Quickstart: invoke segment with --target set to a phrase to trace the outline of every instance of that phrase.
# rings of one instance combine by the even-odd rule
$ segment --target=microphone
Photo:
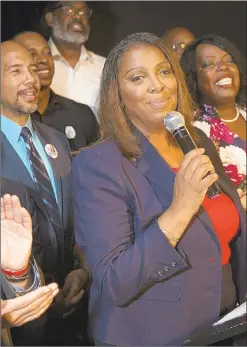
[[[184,154],[186,154],[197,147],[195,143],[189,133],[185,125],[185,121],[183,115],[180,113],[176,111],[172,111],[167,114],[164,119],[164,124],[167,130],[173,135]],[[215,198],[219,196],[221,192],[220,188],[216,182],[215,182],[208,188],[207,195],[210,199],[211,199]]]

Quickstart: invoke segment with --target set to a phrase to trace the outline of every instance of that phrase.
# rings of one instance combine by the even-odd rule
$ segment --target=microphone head
[[[174,130],[182,126],[185,126],[185,121],[183,115],[179,112],[175,111],[171,111],[165,116],[164,120],[164,124],[167,130],[172,133],[174,132]]]

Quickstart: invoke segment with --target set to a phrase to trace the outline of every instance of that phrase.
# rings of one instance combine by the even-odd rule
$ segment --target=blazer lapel
[[[153,186],[157,186],[165,193],[168,198],[172,201],[173,195],[173,190],[175,178],[175,174],[173,171],[160,155],[157,151],[147,139],[140,133],[139,137],[141,141],[141,145],[143,153],[142,159],[137,160],[136,167],[142,174],[146,176],[149,181],[151,181]]]
[[[33,180],[25,166],[20,158],[12,146],[7,139],[5,135],[1,131],[1,176],[11,180],[20,182],[22,185],[23,183],[30,188],[29,192],[32,196],[37,206],[45,217],[47,218],[47,213]]]

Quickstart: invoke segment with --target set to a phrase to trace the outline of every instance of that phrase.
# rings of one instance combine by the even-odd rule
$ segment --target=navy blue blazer
[[[33,120],[33,125],[36,132],[44,147],[47,144],[53,144],[57,150],[59,156],[55,159],[48,157],[52,167],[55,181],[58,199],[58,205],[62,220],[63,228],[62,232],[56,229],[55,225],[51,221],[49,211],[44,204],[28,171],[22,161],[9,142],[5,135],[1,131],[1,177],[18,182],[24,185],[35,204],[35,208],[37,212],[38,229],[33,236],[33,253],[38,264],[42,270],[47,281],[57,281],[62,285],[64,278],[73,267],[72,246],[73,224],[72,204],[71,183],[70,179],[71,165],[70,149],[66,138],[62,133],[52,128]]]
[[[112,140],[93,146],[77,155],[72,164],[72,168],[75,222],[75,235],[77,244],[85,252],[86,260],[92,272],[90,291],[89,313],[93,337],[106,344],[119,345],[180,345],[196,331],[217,320],[220,312],[222,267],[220,245],[210,220],[202,206],[192,219],[177,248],[173,248],[158,227],[157,219],[172,203],[175,174],[145,137],[140,134],[143,156],[133,163],[126,159]],[[232,264],[239,303],[244,301],[246,293],[246,225],[245,214],[236,191],[224,173],[224,169],[213,144],[202,132],[198,130],[202,144],[213,163],[219,176],[218,182],[221,188],[234,202],[240,214],[241,226],[239,232],[232,245]]]

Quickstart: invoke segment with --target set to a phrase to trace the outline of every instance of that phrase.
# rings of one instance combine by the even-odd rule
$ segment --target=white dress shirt
[[[55,72],[51,86],[52,90],[56,93],[80,103],[88,105],[97,117],[97,108],[100,83],[100,78],[103,67],[104,66],[105,58],[87,50],[84,45],[82,45],[80,57],[75,67],[73,69],[59,52],[51,37],[49,43],[54,60],[55,68]]]

